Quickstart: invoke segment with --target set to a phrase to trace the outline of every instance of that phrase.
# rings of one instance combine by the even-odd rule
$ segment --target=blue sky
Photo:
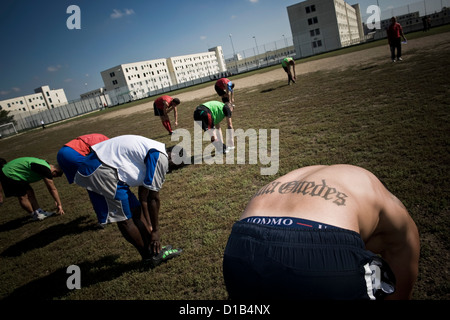
[[[182,55],[207,51],[211,47],[221,45],[226,56],[232,55],[232,49],[229,34],[231,34],[235,50],[240,51],[254,46],[254,35],[259,45],[284,39],[282,35],[290,38],[291,34],[286,7],[302,1],[298,0],[230,0],[225,1],[193,0],[136,1],[132,0],[70,0],[49,1],[45,0],[2,0],[0,4],[0,100],[31,94],[38,86],[47,85],[54,89],[63,88],[69,100],[78,99],[80,94],[104,86],[99,72],[112,67],[124,63]],[[80,9],[81,29],[68,30],[66,22],[71,15],[65,12],[70,5],[77,5]],[[420,0],[400,0],[394,1],[378,0],[382,11],[394,7],[420,2]],[[348,0],[350,4],[359,3],[363,15],[369,5],[377,4],[377,0],[365,0],[356,1]]]

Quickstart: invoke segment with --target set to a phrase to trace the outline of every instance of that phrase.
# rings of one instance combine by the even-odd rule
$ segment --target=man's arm
[[[56,213],[59,214],[64,214],[64,209],[63,211],[62,205],[57,188],[56,187],[53,180],[48,178],[43,178],[45,184],[49,192],[55,201],[56,209]]]
[[[231,117],[227,117],[227,132],[226,137],[228,138],[227,141],[227,145],[233,147],[234,147],[234,134],[232,122],[232,118]]]
[[[417,227],[415,223],[404,206],[396,197],[386,190],[388,195],[385,198],[378,225],[372,240],[366,244],[367,249],[380,254],[384,260],[388,263],[396,278],[396,289],[394,293],[386,298],[389,299],[411,299],[413,287],[417,279],[420,249],[419,235]]]
[[[138,196],[141,207],[142,213],[148,229],[151,234],[152,228],[152,223],[151,223],[149,211],[147,197],[148,199],[148,194],[149,190],[142,186],[139,186],[138,191]]]
[[[143,212],[145,217],[147,221],[149,221],[152,229],[151,234],[151,246],[154,253],[160,253],[161,247],[159,232],[159,219],[160,199],[159,192],[154,191],[147,189],[143,187],[139,187],[139,200],[141,203]]]
[[[296,72],[295,61],[293,60],[292,59],[293,63],[292,67],[293,71],[293,79],[296,80]]]
[[[177,108],[175,105],[173,108],[174,112],[175,126],[179,125],[178,124],[178,115]]]

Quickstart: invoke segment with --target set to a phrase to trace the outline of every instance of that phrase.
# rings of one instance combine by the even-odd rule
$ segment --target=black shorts
[[[226,91],[221,88],[217,85],[214,86],[216,87],[214,87],[217,94],[222,97],[222,96],[226,94]]]
[[[209,130],[214,128],[214,125],[212,115],[210,110],[206,107],[202,105],[196,108],[194,112],[194,120],[197,121],[201,122],[202,129],[205,131]]]
[[[356,232],[335,227],[326,229],[306,228],[292,228],[239,221],[234,224],[224,252],[223,267],[223,272],[226,288],[231,299],[312,299],[321,300],[325,299],[346,300],[374,299],[384,297],[379,293],[376,280],[372,274],[373,263],[381,259],[371,252],[366,250],[360,235]],[[382,273],[392,273],[383,260]]]
[[[21,181],[12,179],[4,175],[3,171],[0,168],[0,181],[2,185],[3,190],[5,194],[5,197],[20,197],[26,195],[28,190],[32,190],[32,189],[29,183],[25,181]]]
[[[157,116],[164,116],[164,112],[163,110],[156,107],[155,102],[153,105],[154,111],[154,115]]]

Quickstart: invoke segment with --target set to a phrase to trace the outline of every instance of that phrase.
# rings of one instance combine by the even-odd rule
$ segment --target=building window
[[[316,17],[312,17],[314,18],[309,18],[308,20],[308,24],[311,25],[319,23],[318,22],[318,18]]]
[[[110,77],[115,77],[115,73],[113,72],[111,72],[110,75]]]
[[[118,81],[117,80],[113,80],[112,83],[114,85],[118,84]]]
[[[322,47],[322,41],[320,40],[316,40],[318,41],[314,41],[313,40],[312,45],[313,48]]]
[[[310,36],[313,37],[320,35],[320,29],[313,29],[315,30],[310,30]]]
[[[315,5],[313,5],[305,7],[306,13],[308,14],[312,12],[315,12],[316,10]]]

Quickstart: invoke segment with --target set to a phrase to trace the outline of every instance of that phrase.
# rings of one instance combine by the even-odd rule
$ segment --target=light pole
[[[232,34],[230,33],[229,35],[233,51],[233,58],[235,61],[236,73],[238,73],[237,63],[237,59],[235,51],[233,42],[232,38]]]
[[[258,59],[259,55],[259,51],[258,46],[256,39],[256,38],[254,35],[253,38],[255,41],[256,48],[257,54],[257,64],[259,68],[259,57]]]

